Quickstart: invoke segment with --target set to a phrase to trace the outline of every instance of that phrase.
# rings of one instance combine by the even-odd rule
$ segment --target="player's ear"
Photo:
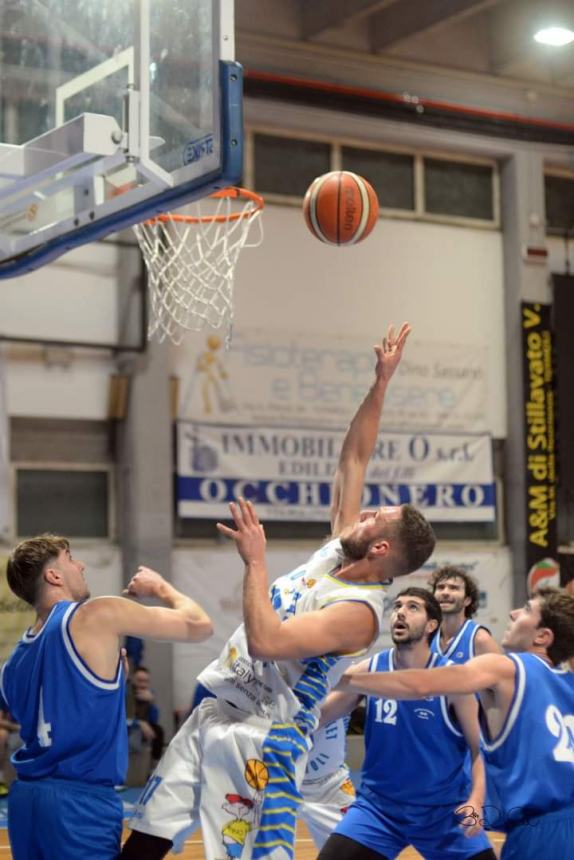
[[[430,619],[427,622],[426,626],[426,630],[427,634],[435,633],[439,627],[439,623],[437,619]]]
[[[554,642],[554,633],[549,627],[540,627],[536,629],[533,644],[543,647],[548,651]]]
[[[386,540],[376,540],[369,548],[368,553],[368,557],[375,558],[381,558],[387,555],[390,551],[390,543]]]
[[[58,587],[62,585],[63,579],[61,571],[57,568],[50,565],[46,565],[43,572],[43,577],[44,581],[51,585]]]

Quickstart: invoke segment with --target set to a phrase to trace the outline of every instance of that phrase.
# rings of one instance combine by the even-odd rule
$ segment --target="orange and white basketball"
[[[372,230],[378,217],[379,205],[375,192],[367,180],[349,171],[333,171],[315,179],[307,190],[303,204],[304,217],[308,228],[315,237],[328,244],[343,245],[351,245],[362,241]]]
[[[250,759],[246,762],[245,771],[245,778],[249,786],[258,791],[263,791],[267,785],[269,778],[269,773],[265,764],[261,761],[257,759]]]

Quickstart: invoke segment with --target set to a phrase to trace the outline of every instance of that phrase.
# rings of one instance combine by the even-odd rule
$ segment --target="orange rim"
[[[172,222],[193,224],[214,222],[221,223],[252,217],[255,213],[262,210],[264,206],[264,200],[258,193],[239,187],[230,187],[213,192],[208,198],[219,199],[231,198],[236,200],[245,199],[255,204],[255,206],[246,211],[238,212],[222,215],[189,216],[172,213],[163,213],[145,221],[145,225],[154,225],[158,223],[168,223]]]

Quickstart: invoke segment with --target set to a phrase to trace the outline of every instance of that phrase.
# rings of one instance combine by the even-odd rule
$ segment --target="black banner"
[[[557,494],[555,420],[555,404],[552,335],[550,325],[550,305],[522,302],[522,315],[523,375],[526,470],[526,505],[528,588],[531,593],[541,581],[558,581],[556,499]]]

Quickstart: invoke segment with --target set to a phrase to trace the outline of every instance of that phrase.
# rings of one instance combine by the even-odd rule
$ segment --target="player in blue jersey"
[[[11,789],[8,808],[9,834],[14,860],[113,860],[119,855],[122,826],[122,805],[113,788],[124,781],[127,764],[127,736],[125,710],[125,681],[119,647],[125,635],[198,642],[211,636],[212,622],[198,604],[175,589],[157,572],[141,566],[126,589],[132,597],[157,597],[165,607],[146,607],[123,597],[90,598],[82,562],[72,557],[68,539],[46,534],[18,544],[8,559],[7,576],[11,591],[36,609],[37,618],[3,667],[0,677],[0,709],[8,709],[19,722],[23,746],[11,757],[18,776]]]
[[[424,516],[408,505],[360,511],[367,466],[376,444],[386,388],[398,365],[410,327],[405,323],[396,336],[393,328],[376,348],[375,380],[352,421],[343,442],[333,491],[331,540],[318,549],[306,563],[269,586],[265,555],[265,535],[252,504],[241,500],[231,506],[235,529],[219,523],[220,532],[234,540],[245,567],[243,590],[244,623],[231,635],[220,656],[200,674],[198,681],[214,695],[201,702],[173,740],[139,801],[131,822],[134,831],[121,852],[125,860],[157,860],[181,842],[184,833],[201,825],[206,857],[282,860],[293,855],[296,819],[310,738],[317,725],[321,702],[358,653],[363,655],[378,637],[384,606],[384,581],[419,568],[434,548],[434,535]]]
[[[319,856],[321,860],[392,860],[411,844],[428,860],[496,860],[490,844],[476,820],[456,813],[461,808],[481,808],[484,797],[484,769],[479,750],[479,731],[476,699],[468,696],[452,698],[431,696],[408,702],[368,696],[365,726],[365,757],[358,797],[327,841]],[[392,675],[403,668],[421,669],[447,662],[431,651],[429,644],[441,621],[441,610],[435,598],[425,589],[409,586],[395,597],[390,620],[394,648],[382,652],[352,668],[347,674],[371,672]],[[323,719],[331,719],[355,708],[360,697],[355,693],[333,692],[323,708]],[[468,778],[464,766],[469,750],[472,758],[472,780]]]
[[[431,650],[455,663],[463,663],[476,656],[487,653],[500,653],[500,648],[486,628],[472,621],[479,605],[479,590],[476,581],[460,567],[445,565],[434,572],[429,582],[429,587],[440,604],[443,620],[431,643]]]
[[[572,857],[574,842],[574,675],[561,664],[574,656],[574,597],[554,589],[540,589],[522,608],[513,610],[502,643],[507,656],[490,654],[476,657],[464,665],[419,671],[345,675],[341,689],[400,700],[433,695],[480,693],[481,729],[486,770],[496,789],[501,805],[492,824],[507,833],[501,860],[549,860]]]

